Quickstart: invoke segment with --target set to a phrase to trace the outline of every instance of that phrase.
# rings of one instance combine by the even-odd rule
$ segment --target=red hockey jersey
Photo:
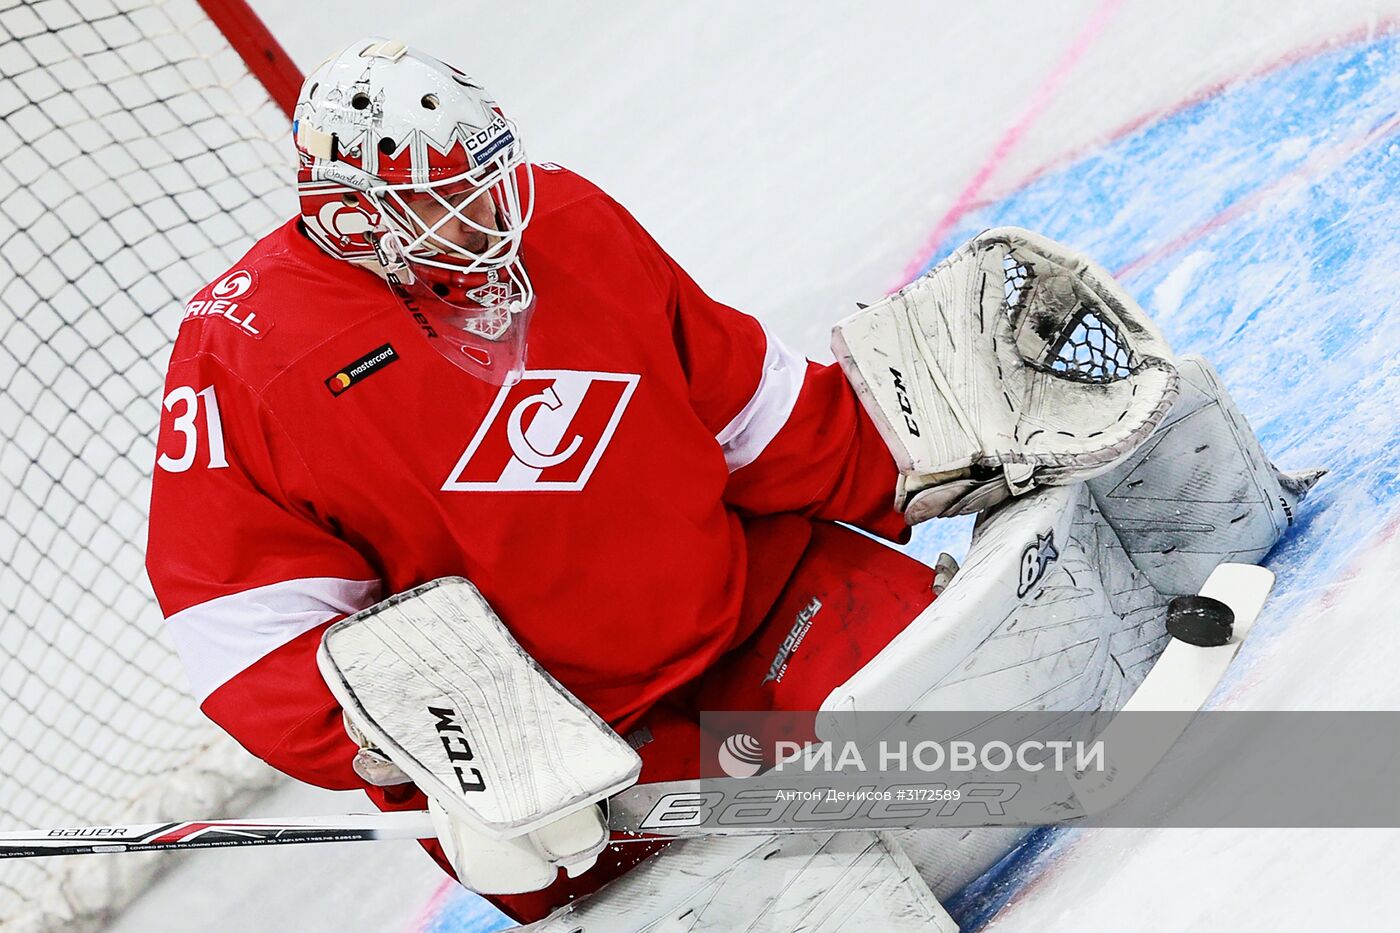
[[[702,670],[746,633],[737,630],[747,555],[740,515],[792,511],[856,524],[891,538],[905,533],[903,518],[892,509],[895,466],[840,372],[795,358],[753,319],[707,297],[620,206],[576,174],[538,170],[536,210],[522,249],[538,294],[524,380],[505,389],[474,379],[437,354],[380,278],[325,255],[289,221],[189,302],[172,355],[162,413],[150,517],[148,572],[203,710],[255,754],[294,777],[335,789],[362,786],[349,766],[353,750],[313,659],[322,630],[333,620],[432,578],[461,574],[475,583],[528,652],[590,707],[619,727]]]

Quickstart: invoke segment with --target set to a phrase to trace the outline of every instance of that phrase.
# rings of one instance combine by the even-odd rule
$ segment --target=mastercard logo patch
[[[399,359],[397,352],[390,344],[384,344],[339,369],[335,374],[325,380],[325,384],[333,396],[339,396],[350,388]]]

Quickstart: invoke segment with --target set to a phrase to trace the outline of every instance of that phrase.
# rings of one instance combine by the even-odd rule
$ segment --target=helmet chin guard
[[[493,385],[514,385],[524,372],[528,329],[536,305],[528,277],[513,278],[510,269],[468,273],[401,261],[398,271],[389,271],[386,277],[396,296],[413,317],[435,350],[466,372]]]

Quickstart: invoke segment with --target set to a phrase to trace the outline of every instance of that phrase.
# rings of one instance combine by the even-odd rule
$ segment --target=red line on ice
[[[918,258],[906,268],[901,285],[919,272],[927,258],[940,243],[958,219],[974,206],[981,190],[1035,121],[1046,109],[1051,99],[1121,5],[1123,0],[1102,0],[1046,78],[1038,87],[1026,109],[999,139],[993,150],[934,228]]]
[[[411,933],[423,933],[435,926],[452,894],[460,887],[453,878],[445,878],[418,912],[413,921],[408,925],[407,930]]]
[[[1072,149],[1041,164],[1001,192],[986,198],[978,197],[984,185],[1039,113],[1029,110],[1007,133],[989,158],[937,225],[921,250],[906,268],[897,287],[906,283],[923,269],[950,230],[967,214],[1021,190],[1049,172],[1082,158],[1091,152],[1106,147],[1156,121],[1165,120],[1245,82],[1263,77],[1317,55],[1352,44],[1400,32],[1400,16],[1383,16],[1368,24],[1291,50],[1278,58],[1201,88],[1174,104],[1150,110],[1126,122],[1094,141]],[[1062,61],[1037,99],[1050,96],[1045,91],[1064,77],[1059,72],[1075,62]],[[1084,32],[1094,25],[1091,19]],[[1076,50],[1072,47],[1066,58]]]
[[[1275,59],[1201,88],[1174,104],[1150,110],[1122,124],[1097,140],[1072,149],[1038,166],[1003,193],[968,206],[968,211],[985,206],[1027,186],[1049,172],[1082,158],[1091,152],[1108,146],[1154,122],[1165,120],[1221,94],[1235,86],[1269,75],[1315,56],[1359,42],[1373,39],[1400,31],[1400,17],[1385,17],[1365,26],[1293,49]]]

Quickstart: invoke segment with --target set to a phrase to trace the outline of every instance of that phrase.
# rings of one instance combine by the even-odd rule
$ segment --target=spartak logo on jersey
[[[576,491],[584,488],[610,442],[641,377],[636,374],[557,370],[553,371],[526,371],[515,385],[502,388],[481,425],[441,489],[445,491]]]

